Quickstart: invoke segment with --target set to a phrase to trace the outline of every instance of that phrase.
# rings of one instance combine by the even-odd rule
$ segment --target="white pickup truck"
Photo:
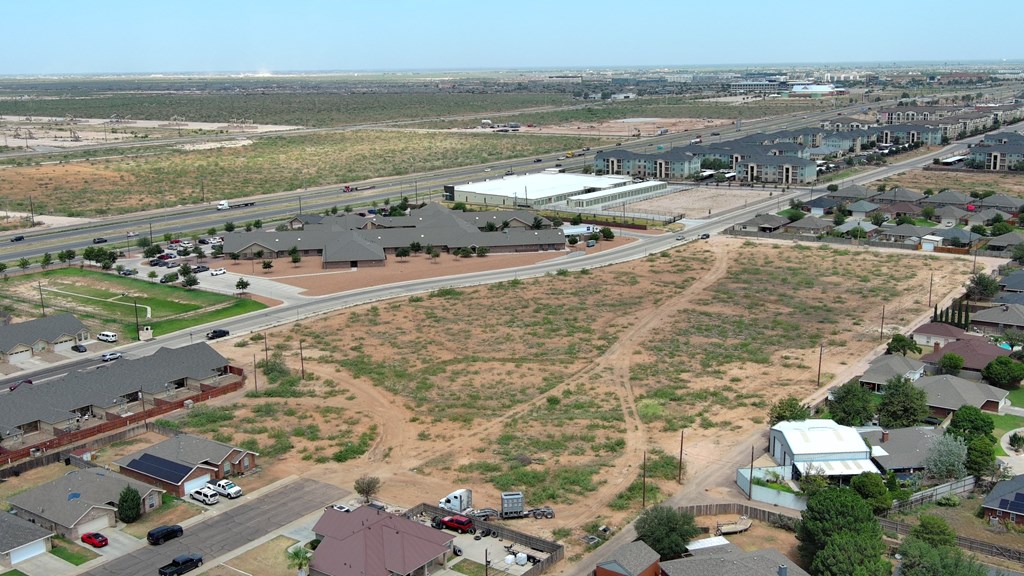
[[[207,488],[212,490],[222,496],[232,499],[239,497],[244,493],[241,488],[229,480],[224,479],[214,483],[208,483]]]

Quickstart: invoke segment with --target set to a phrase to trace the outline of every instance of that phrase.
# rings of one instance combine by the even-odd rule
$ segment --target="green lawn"
[[[99,556],[93,551],[61,538],[53,538],[50,553],[58,557],[75,566],[79,566]]]
[[[26,574],[16,569],[12,569],[12,570],[2,573],[0,576],[27,576]]]
[[[0,295],[15,312],[29,316],[38,315],[40,311],[38,296],[26,296],[25,286],[30,286],[34,289],[39,281],[48,313],[59,311],[73,313],[94,330],[116,330],[128,339],[135,335],[137,302],[140,324],[152,326],[156,335],[164,335],[209,322],[234,317],[266,308],[264,303],[201,290],[189,290],[176,286],[161,284],[144,279],[120,276],[114,273],[68,267],[53,269],[15,277],[0,285]],[[151,315],[146,318],[146,306],[151,310]]]
[[[1007,414],[991,414],[995,426],[993,434],[998,441],[1005,433],[1018,428],[1024,428],[1024,417]],[[996,450],[996,454],[1000,456],[1006,456],[1007,454],[997,442]]]
[[[1012,405],[1016,407],[1024,407],[1024,387],[1020,387],[1009,392],[1009,398]]]

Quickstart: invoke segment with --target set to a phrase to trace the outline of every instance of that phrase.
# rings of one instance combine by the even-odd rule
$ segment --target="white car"
[[[138,235],[138,233],[133,231],[130,231],[126,233],[127,237],[131,238],[132,237],[137,237]]]
[[[226,269],[224,268],[218,268],[210,270],[210,275],[213,276],[217,276],[221,275],[226,274]]]

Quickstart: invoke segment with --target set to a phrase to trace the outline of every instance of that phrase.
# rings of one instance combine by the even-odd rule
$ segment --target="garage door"
[[[11,363],[15,363],[21,361],[27,361],[32,358],[32,353],[31,349],[27,349],[23,351],[15,352],[8,354],[8,361]]]
[[[206,474],[190,481],[185,482],[185,495],[189,494],[194,490],[202,488],[209,482],[211,477],[210,474]]]
[[[62,339],[56,340],[53,343],[53,347],[54,351],[60,351],[69,350],[70,348],[75,342],[74,338],[70,337]]]
[[[110,527],[109,517],[105,515],[77,525],[76,530],[79,537],[84,533],[103,531]]]
[[[45,540],[42,540],[11,550],[10,555],[11,564],[18,564],[18,563],[38,555],[46,552],[46,547]]]

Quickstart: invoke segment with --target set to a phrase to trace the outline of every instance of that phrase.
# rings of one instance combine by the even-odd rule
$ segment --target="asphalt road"
[[[213,516],[186,529],[183,536],[159,546],[147,546],[82,573],[86,576],[115,576],[157,574],[159,568],[179,554],[200,553],[206,563],[284,526],[310,513],[323,508],[343,496],[345,492],[340,488],[309,479],[299,479],[249,502]]]

